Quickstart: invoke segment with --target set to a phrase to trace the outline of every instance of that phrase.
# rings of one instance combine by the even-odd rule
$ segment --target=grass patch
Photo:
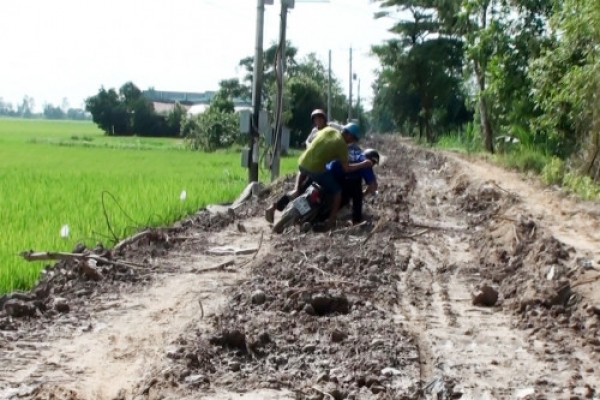
[[[539,151],[534,149],[519,149],[504,154],[500,154],[495,157],[500,165],[510,169],[515,169],[521,172],[533,172],[537,174],[542,173],[543,169],[550,162],[550,157]]]
[[[205,153],[176,150],[176,141],[157,139],[162,145],[144,149],[106,146],[58,146],[51,142],[30,142],[33,137],[69,142],[108,143],[115,138],[104,138],[91,122],[56,121],[0,119],[0,218],[3,222],[0,243],[0,293],[18,289],[29,289],[35,282],[44,263],[27,263],[17,256],[18,252],[31,249],[70,251],[77,240],[92,244],[99,240],[106,243],[111,235],[103,217],[102,192],[111,193],[128,215],[124,214],[110,196],[103,196],[112,227],[118,236],[125,236],[133,232],[139,225],[160,225],[173,222],[207,204],[234,199],[247,183],[247,171],[240,166],[240,154],[236,150]],[[296,171],[296,156],[282,159],[281,173]],[[69,225],[69,236],[62,239],[60,232],[63,225]],[[261,170],[261,180],[269,180],[268,171]],[[187,195],[184,200],[179,199],[183,189]],[[155,139],[142,139],[151,143]]]
[[[528,172],[535,173],[546,185],[558,185],[565,191],[585,200],[600,200],[600,185],[596,183],[588,176],[581,175],[575,171],[569,171],[562,160],[556,157],[552,157],[533,147],[520,144],[514,145],[503,153],[491,155],[483,152],[479,145],[474,145],[475,141],[466,141],[464,136],[456,134],[450,134],[440,138],[435,147],[461,153],[473,153],[486,160],[497,164],[503,167],[521,172]]]

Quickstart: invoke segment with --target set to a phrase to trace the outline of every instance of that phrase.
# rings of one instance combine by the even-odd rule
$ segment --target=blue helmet
[[[358,125],[354,123],[350,123],[342,127],[342,132],[347,132],[353,136],[357,140],[361,139],[360,138],[360,130]]]

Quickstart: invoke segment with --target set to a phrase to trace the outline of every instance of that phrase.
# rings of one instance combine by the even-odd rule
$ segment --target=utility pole
[[[353,80],[352,65],[352,48],[350,48],[349,57],[349,96],[348,117],[348,122],[350,122],[352,118],[352,89],[353,83],[352,85]]]
[[[263,40],[264,22],[265,0],[257,0],[256,35],[255,53],[253,71],[253,79],[252,100],[253,114],[249,145],[249,175],[248,173],[249,183],[259,181],[259,176],[258,160],[259,158],[259,142],[260,134],[258,129],[259,125],[259,118],[261,107],[263,80]]]
[[[271,181],[275,181],[279,177],[280,169],[280,159],[283,123],[283,93],[286,62],[286,32],[287,26],[288,0],[281,0],[281,16],[279,42],[279,47],[277,67],[279,71],[275,72],[279,79],[276,118],[276,128],[275,143],[273,157],[271,164]]]
[[[328,121],[331,121],[331,59],[332,53],[330,49],[329,51],[328,74],[328,84],[327,105],[327,117]]]
[[[360,118],[360,83],[360,79],[358,79],[357,97],[357,117]]]

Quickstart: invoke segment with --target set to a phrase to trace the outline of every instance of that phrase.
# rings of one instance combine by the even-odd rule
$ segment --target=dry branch
[[[30,251],[26,252],[21,252],[19,255],[27,261],[74,260],[94,260],[101,263],[126,268],[145,268],[145,265],[127,262],[114,261],[94,254],[82,254],[63,252],[39,252]]]
[[[356,228],[366,225],[366,221],[364,221],[360,223],[355,225],[352,225],[348,227],[346,227],[333,231],[330,232],[329,235],[330,236],[334,234],[345,232],[349,232]]]
[[[446,230],[450,228],[438,226],[425,224],[419,223],[411,223],[410,225],[414,227],[421,228],[423,228],[433,230]]]
[[[146,230],[141,232],[140,232],[128,238],[124,239],[118,243],[113,247],[113,251],[117,252],[118,251],[127,246],[149,235],[154,231],[150,230]]]
[[[262,247],[263,241],[264,231],[262,231],[261,234],[259,241],[259,244],[252,258],[252,260],[254,260],[260,251],[261,247]]]
[[[324,396],[326,396],[331,399],[334,400],[336,399],[329,393],[323,391],[314,386],[312,386],[311,389],[312,389]]]
[[[219,264],[215,266],[202,269],[196,269],[192,271],[195,273],[201,273],[219,270],[224,268],[228,266],[234,265],[235,261],[232,259],[225,262]]]
[[[408,235],[400,235],[395,238],[402,239],[412,239],[416,237],[424,234],[428,232],[430,230],[427,228],[418,232]]]
[[[174,242],[181,242],[191,240],[189,241],[204,240],[206,239],[198,236],[175,236],[173,237],[169,237],[168,236],[167,241]]]
[[[590,278],[577,282],[576,282],[569,286],[572,288],[586,284],[595,282],[596,281],[600,280],[600,275],[597,275],[597,276]]]
[[[380,230],[388,221],[389,220],[385,219],[382,218],[371,231],[365,238],[362,243],[363,245],[367,243],[366,242],[370,240],[372,236]]]
[[[204,313],[204,309],[202,304],[201,299],[198,299],[199,304],[201,312],[201,319],[203,319],[205,315]]]
[[[218,256],[222,256],[231,255],[235,256],[242,255],[247,255],[255,253],[258,251],[258,248],[242,249],[216,249],[212,248],[214,249],[210,249],[205,252],[207,255]]]

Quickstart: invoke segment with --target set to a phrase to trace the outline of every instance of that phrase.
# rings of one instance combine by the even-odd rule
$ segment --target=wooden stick
[[[334,234],[340,233],[348,231],[351,231],[356,228],[366,225],[366,221],[364,221],[360,223],[355,225],[352,225],[348,227],[346,227],[333,231],[330,232],[329,235],[330,236]]]
[[[228,266],[234,265],[235,261],[232,259],[225,262],[219,264],[215,266],[202,269],[197,269],[192,271],[195,273],[201,273],[219,270],[224,268]]]
[[[332,284],[347,284],[355,286],[360,286],[360,285],[353,282],[341,280],[316,280],[317,283],[327,284],[331,283]]]
[[[249,249],[241,249],[235,250],[237,249],[226,250],[210,249],[205,252],[208,255],[218,256],[233,255],[235,256],[240,255],[247,255],[255,253],[258,251],[258,248],[253,248]]]
[[[597,275],[597,276],[590,278],[577,282],[576,282],[570,286],[572,288],[586,284],[596,282],[594,281],[600,280],[600,275]]]
[[[414,227],[429,229],[434,230],[445,230],[449,228],[444,227],[431,225],[416,223],[411,223],[410,225]]]
[[[324,396],[326,396],[331,399],[334,400],[336,399],[330,394],[319,389],[314,386],[311,387],[311,388],[319,393]]]
[[[203,319],[205,314],[204,315],[204,310],[201,300],[202,299],[198,299],[199,304],[201,312],[201,319]]]
[[[168,240],[169,241],[174,242],[178,242],[190,240],[204,240],[205,238],[194,236],[177,236],[173,237],[169,237]]]
[[[252,258],[252,260],[254,260],[260,251],[261,247],[262,247],[263,241],[264,231],[261,231],[261,235],[259,240],[259,244],[257,249]]]
[[[118,251],[122,248],[131,244],[137,241],[142,238],[147,236],[153,232],[152,230],[146,230],[141,232],[140,232],[128,238],[124,239],[118,243],[113,247],[113,251]]]
[[[80,254],[64,252],[36,252],[31,251],[27,252],[21,252],[19,255],[27,261],[38,261],[61,260],[94,260],[105,264],[128,268],[143,268],[148,267],[145,265],[126,262],[113,261],[93,254]]]
[[[327,275],[331,276],[333,274],[328,273],[321,269],[315,266],[310,265],[306,268],[310,268],[315,270],[321,272],[324,276]],[[303,259],[302,261],[304,261]]]

